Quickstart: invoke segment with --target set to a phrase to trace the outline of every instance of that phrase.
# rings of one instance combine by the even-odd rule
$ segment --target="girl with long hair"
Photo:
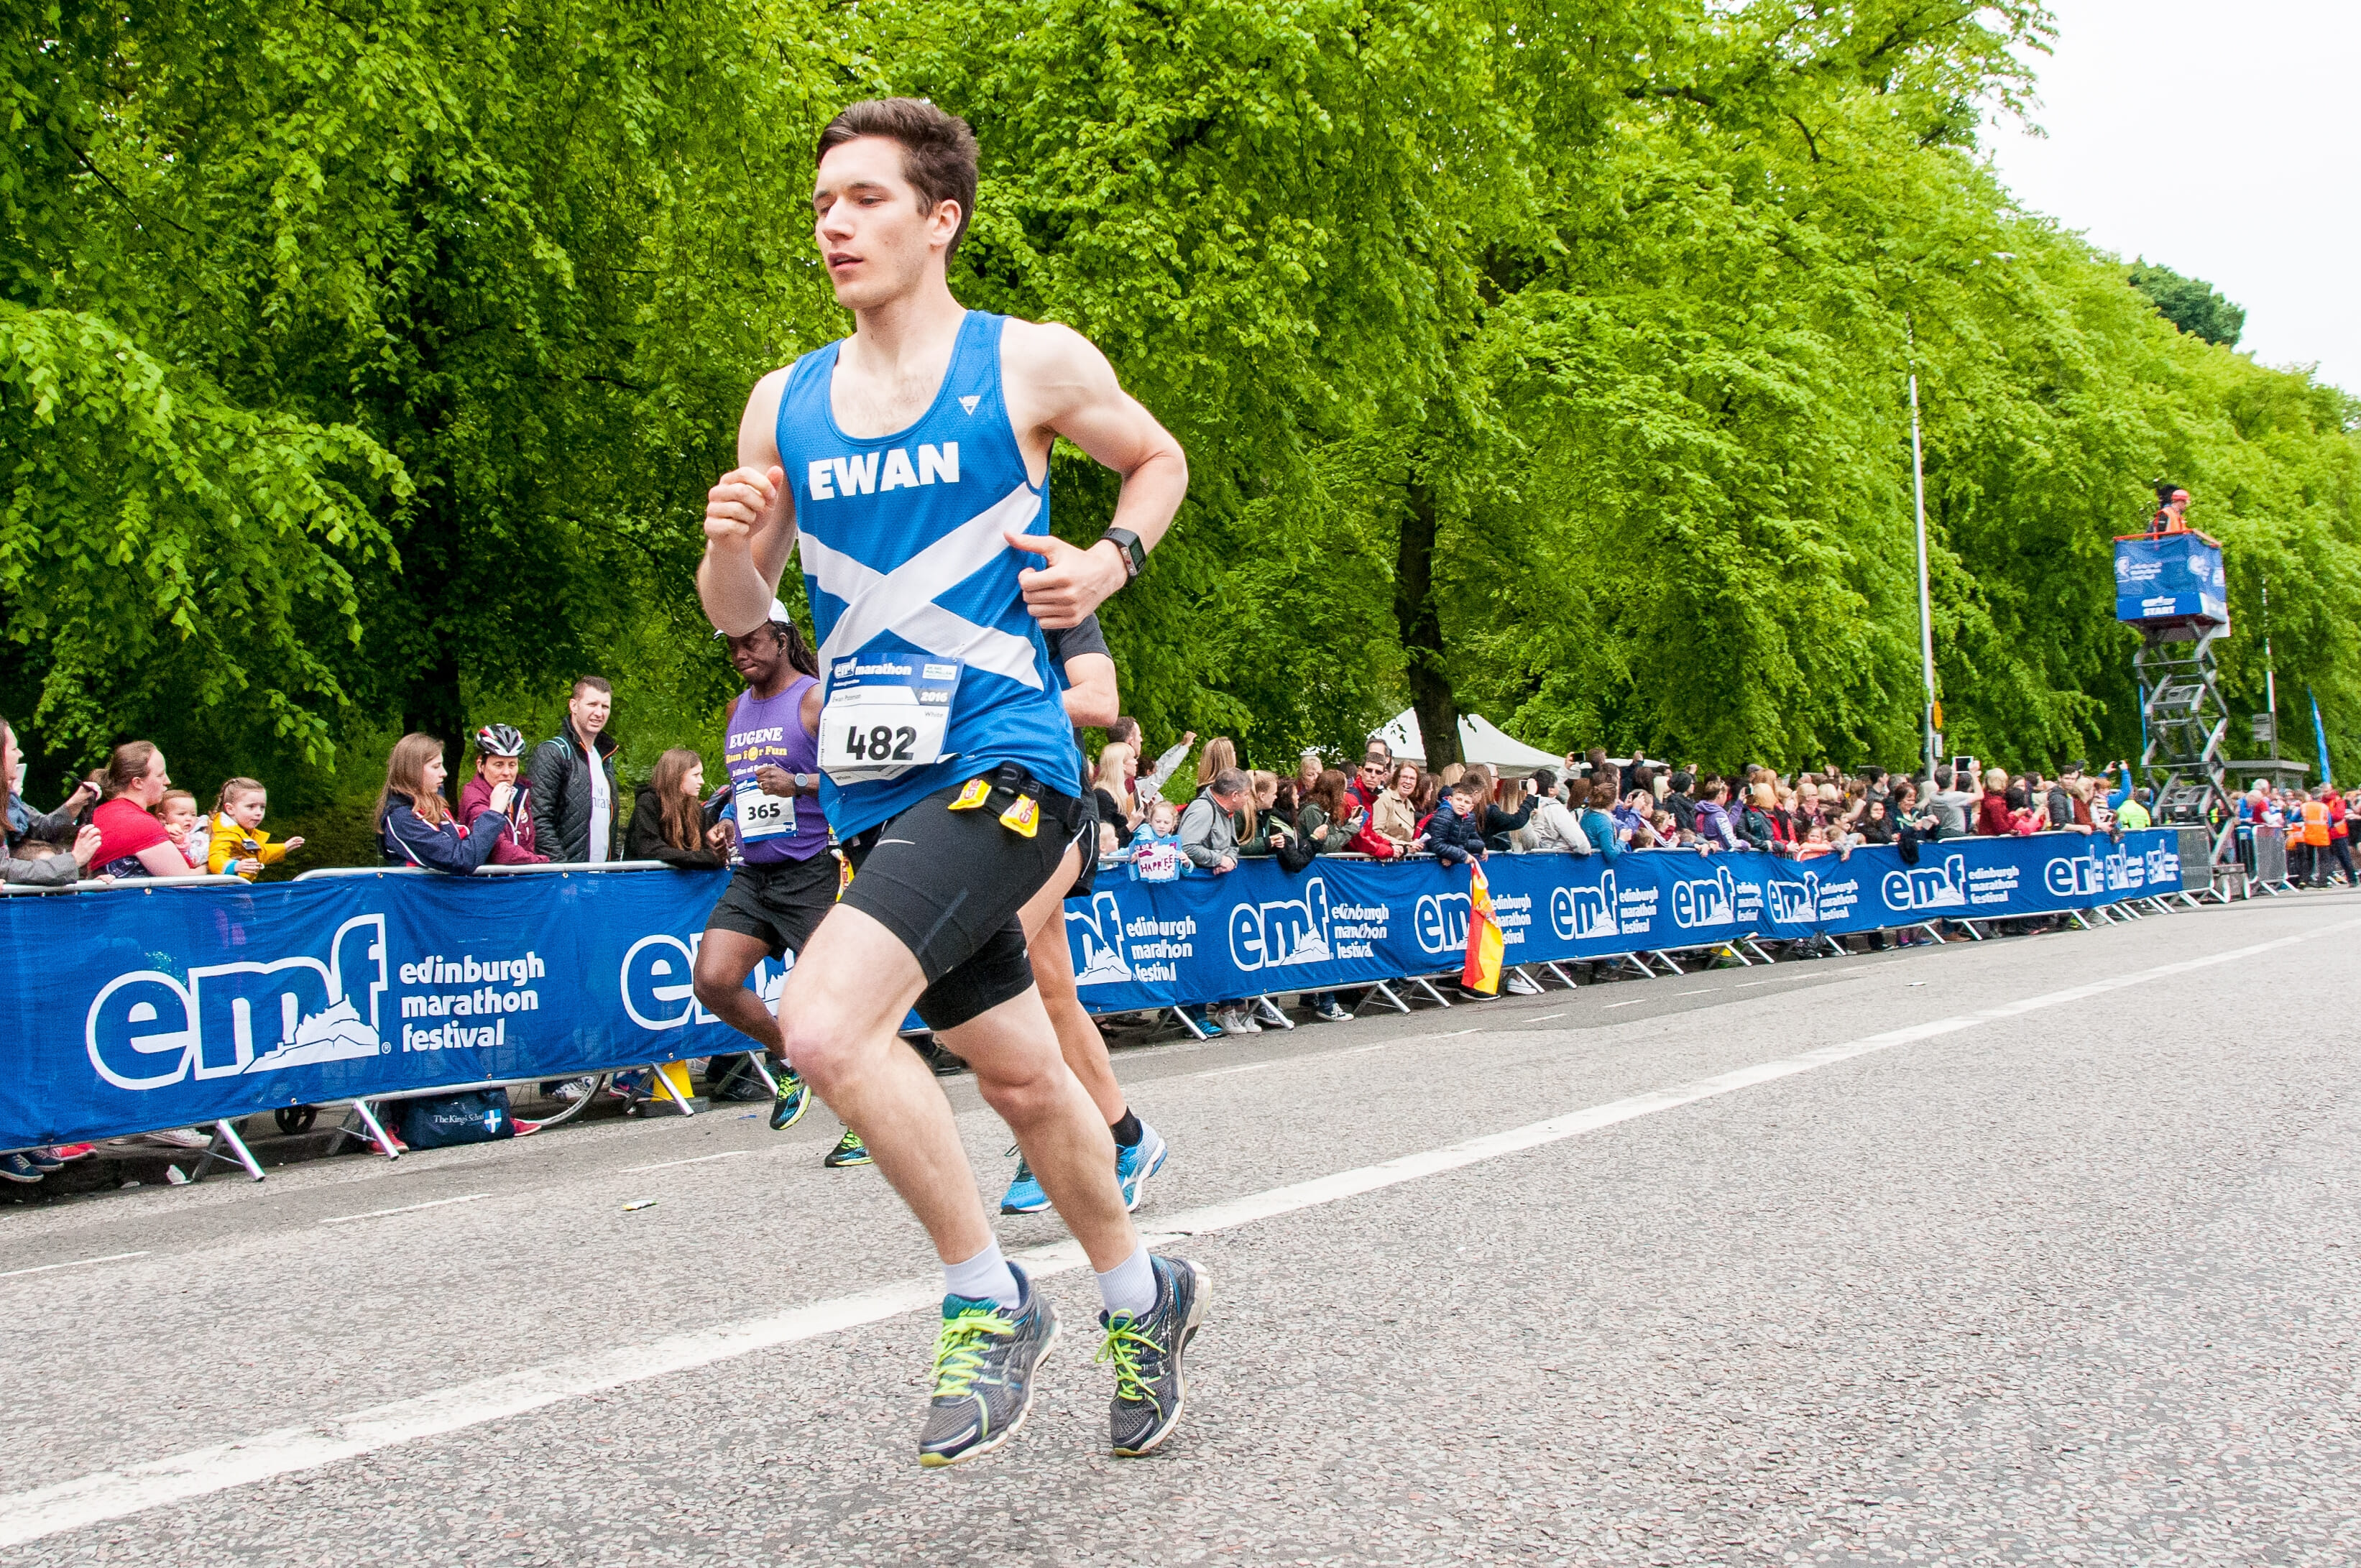
[[[680,869],[717,869],[727,864],[727,856],[710,842],[714,835],[704,820],[704,778],[701,756],[690,748],[673,748],[661,754],[649,780],[639,789],[627,835],[626,854],[632,860],[655,860]]]
[[[513,795],[512,784],[495,784],[488,811],[478,818],[472,831],[459,827],[440,793],[447,773],[443,759],[445,742],[432,736],[413,731],[399,740],[389,755],[386,778],[374,816],[386,861],[393,865],[412,865],[456,874],[467,874],[489,859],[501,831],[511,827],[507,814]]]

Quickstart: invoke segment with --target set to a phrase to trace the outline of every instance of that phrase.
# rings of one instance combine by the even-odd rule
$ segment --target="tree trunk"
[[[1399,533],[1395,585],[1395,611],[1400,640],[1405,654],[1407,676],[1430,770],[1463,761],[1457,729],[1458,713],[1432,590],[1433,550],[1438,529],[1436,499],[1431,488],[1414,475],[1408,487],[1408,510]]]

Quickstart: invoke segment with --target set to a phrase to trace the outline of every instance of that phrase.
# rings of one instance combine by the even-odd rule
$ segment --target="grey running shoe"
[[[1032,1401],[1036,1374],[1057,1338],[1059,1327],[1053,1308],[1038,1296],[1021,1266],[1009,1265],[1020,1288],[1019,1304],[1013,1312],[993,1301],[947,1295],[935,1354],[935,1387],[920,1443],[920,1464],[939,1468],[969,1460],[1001,1446],[1021,1428]]]
[[[1147,1454],[1163,1442],[1178,1422],[1186,1398],[1181,1356],[1200,1325],[1208,1291],[1207,1275],[1202,1266],[1189,1260],[1155,1255],[1150,1258],[1159,1287],[1158,1301],[1146,1316],[1136,1321],[1130,1314],[1099,1315],[1105,1337],[1094,1360],[1114,1363],[1117,1387],[1111,1407],[1112,1448],[1116,1456],[1132,1457]]]

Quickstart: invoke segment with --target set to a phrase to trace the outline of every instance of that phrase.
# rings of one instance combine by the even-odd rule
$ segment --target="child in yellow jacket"
[[[280,843],[270,843],[270,835],[258,827],[267,810],[267,790],[258,781],[235,776],[223,784],[211,819],[207,870],[216,875],[230,870],[251,883],[265,866],[278,863],[305,841],[299,836]]]

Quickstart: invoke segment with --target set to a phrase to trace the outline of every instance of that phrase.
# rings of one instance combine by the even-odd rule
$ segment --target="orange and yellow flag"
[[[1488,996],[1498,994],[1503,964],[1504,939],[1489,897],[1488,883],[1481,865],[1471,861],[1470,908],[1467,947],[1462,982],[1468,989]]]

